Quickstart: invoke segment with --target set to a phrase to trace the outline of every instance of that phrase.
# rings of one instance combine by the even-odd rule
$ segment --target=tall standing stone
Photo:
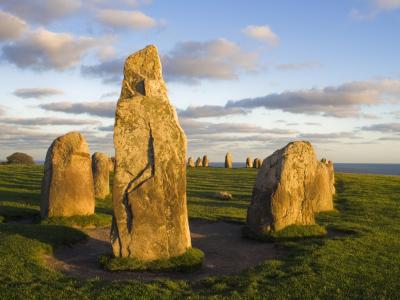
[[[252,168],[253,166],[253,162],[251,157],[247,157],[246,162],[246,168]]]
[[[109,195],[110,191],[109,186],[109,159],[107,155],[99,152],[95,152],[92,156],[92,168],[94,183],[94,189],[95,197],[102,199]]]
[[[204,167],[208,167],[209,165],[209,160],[207,155],[205,155],[203,156],[202,165]]]
[[[40,210],[42,218],[58,216],[89,215],[94,214],[95,202],[91,157],[89,153],[89,148],[83,136],[78,132],[70,132],[54,140],[47,152],[44,167],[44,176],[42,181]]]
[[[203,166],[202,163],[202,159],[199,157],[198,157],[195,164],[197,168],[198,167],[202,167]]]
[[[262,163],[261,159],[257,158],[255,158],[253,162],[253,168],[255,168],[259,169],[261,167]]]
[[[230,152],[227,152],[225,158],[225,168],[232,168],[232,156]]]
[[[114,172],[115,158],[116,157],[111,157],[108,159],[109,165],[109,170],[110,172]]]
[[[331,182],[329,176],[328,168],[325,163],[321,163],[317,159],[313,148],[309,142],[292,142],[285,147],[276,151],[270,156],[265,159],[259,172],[253,189],[252,200],[247,213],[247,224],[251,231],[258,233],[265,233],[280,230],[291,224],[315,224],[314,213],[320,211],[333,209]]]
[[[195,163],[192,157],[189,157],[187,164],[189,167],[195,167]]]
[[[155,46],[148,46],[142,50],[135,53],[126,59],[124,69],[124,78],[120,98],[117,104],[114,133],[115,157],[116,161],[113,191],[113,203],[114,215],[111,233],[111,241],[114,255],[118,257],[132,257],[142,260],[165,259],[181,255],[191,246],[186,199],[186,137],[179,123],[175,109],[171,105],[167,96],[167,90],[162,75],[161,63]]]

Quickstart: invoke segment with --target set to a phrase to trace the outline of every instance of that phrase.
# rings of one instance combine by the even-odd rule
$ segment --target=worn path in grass
[[[54,256],[46,256],[46,262],[48,266],[70,276],[84,278],[88,278],[99,277],[103,279],[138,279],[151,280],[159,278],[168,278],[192,280],[199,279],[208,276],[238,273],[249,267],[254,266],[266,260],[276,258],[283,253],[274,244],[264,243],[243,239],[241,235],[241,225],[219,221],[215,222],[202,220],[190,220],[190,226],[193,246],[199,248],[205,253],[205,257],[202,268],[196,272],[187,274],[181,273],[117,272],[111,272],[102,270],[98,262],[98,257],[103,254],[111,252],[109,237],[110,227],[83,230],[90,236],[87,241],[76,244],[73,247],[63,246],[56,250]]]

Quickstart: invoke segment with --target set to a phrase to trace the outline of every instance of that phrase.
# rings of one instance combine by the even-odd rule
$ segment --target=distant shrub
[[[7,157],[7,164],[21,164],[30,165],[34,165],[34,163],[33,158],[29,155],[24,153],[18,152],[16,152]]]

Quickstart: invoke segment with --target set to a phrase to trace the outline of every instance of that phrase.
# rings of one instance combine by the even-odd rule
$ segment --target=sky
[[[120,91],[123,63],[126,57],[150,44],[158,46],[170,101],[175,107],[188,140],[187,156],[199,157],[207,154],[212,162],[222,162],[227,151],[231,152],[235,162],[244,162],[247,156],[264,158],[291,141],[308,139],[313,145],[319,158],[325,157],[335,162],[354,163],[400,163],[400,0],[271,1],[261,0],[238,1],[218,0],[187,1],[137,0],[0,0],[0,141],[0,161],[15,151],[30,153],[36,160],[44,160],[48,148],[55,138],[71,131],[80,131],[85,137],[92,152],[99,151],[113,155],[113,128],[115,107]]]

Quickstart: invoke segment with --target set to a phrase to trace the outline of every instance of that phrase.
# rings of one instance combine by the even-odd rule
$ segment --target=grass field
[[[26,167],[0,165],[0,223],[0,267],[0,299],[97,299],[152,298],[156,299],[239,298],[255,299],[320,298],[399,299],[400,293],[400,177],[345,174],[336,174],[337,184],[337,194],[335,198],[336,212],[320,214],[317,219],[319,224],[338,234],[333,236],[277,242],[287,254],[280,260],[267,261],[238,275],[207,278],[198,282],[163,280],[144,283],[140,281],[103,281],[99,279],[81,280],[70,278],[47,268],[42,264],[42,253],[50,253],[61,244],[72,244],[85,238],[85,233],[71,226],[81,225],[90,226],[103,226],[110,222],[111,206],[110,199],[97,201],[96,214],[92,221],[52,219],[47,222],[31,224],[15,223],[15,220],[37,219],[39,211],[40,183],[43,170],[41,166]],[[190,218],[244,222],[256,171],[252,169],[204,169],[188,169],[188,204]],[[218,191],[232,192],[233,200],[225,201],[213,199],[213,194]]]

